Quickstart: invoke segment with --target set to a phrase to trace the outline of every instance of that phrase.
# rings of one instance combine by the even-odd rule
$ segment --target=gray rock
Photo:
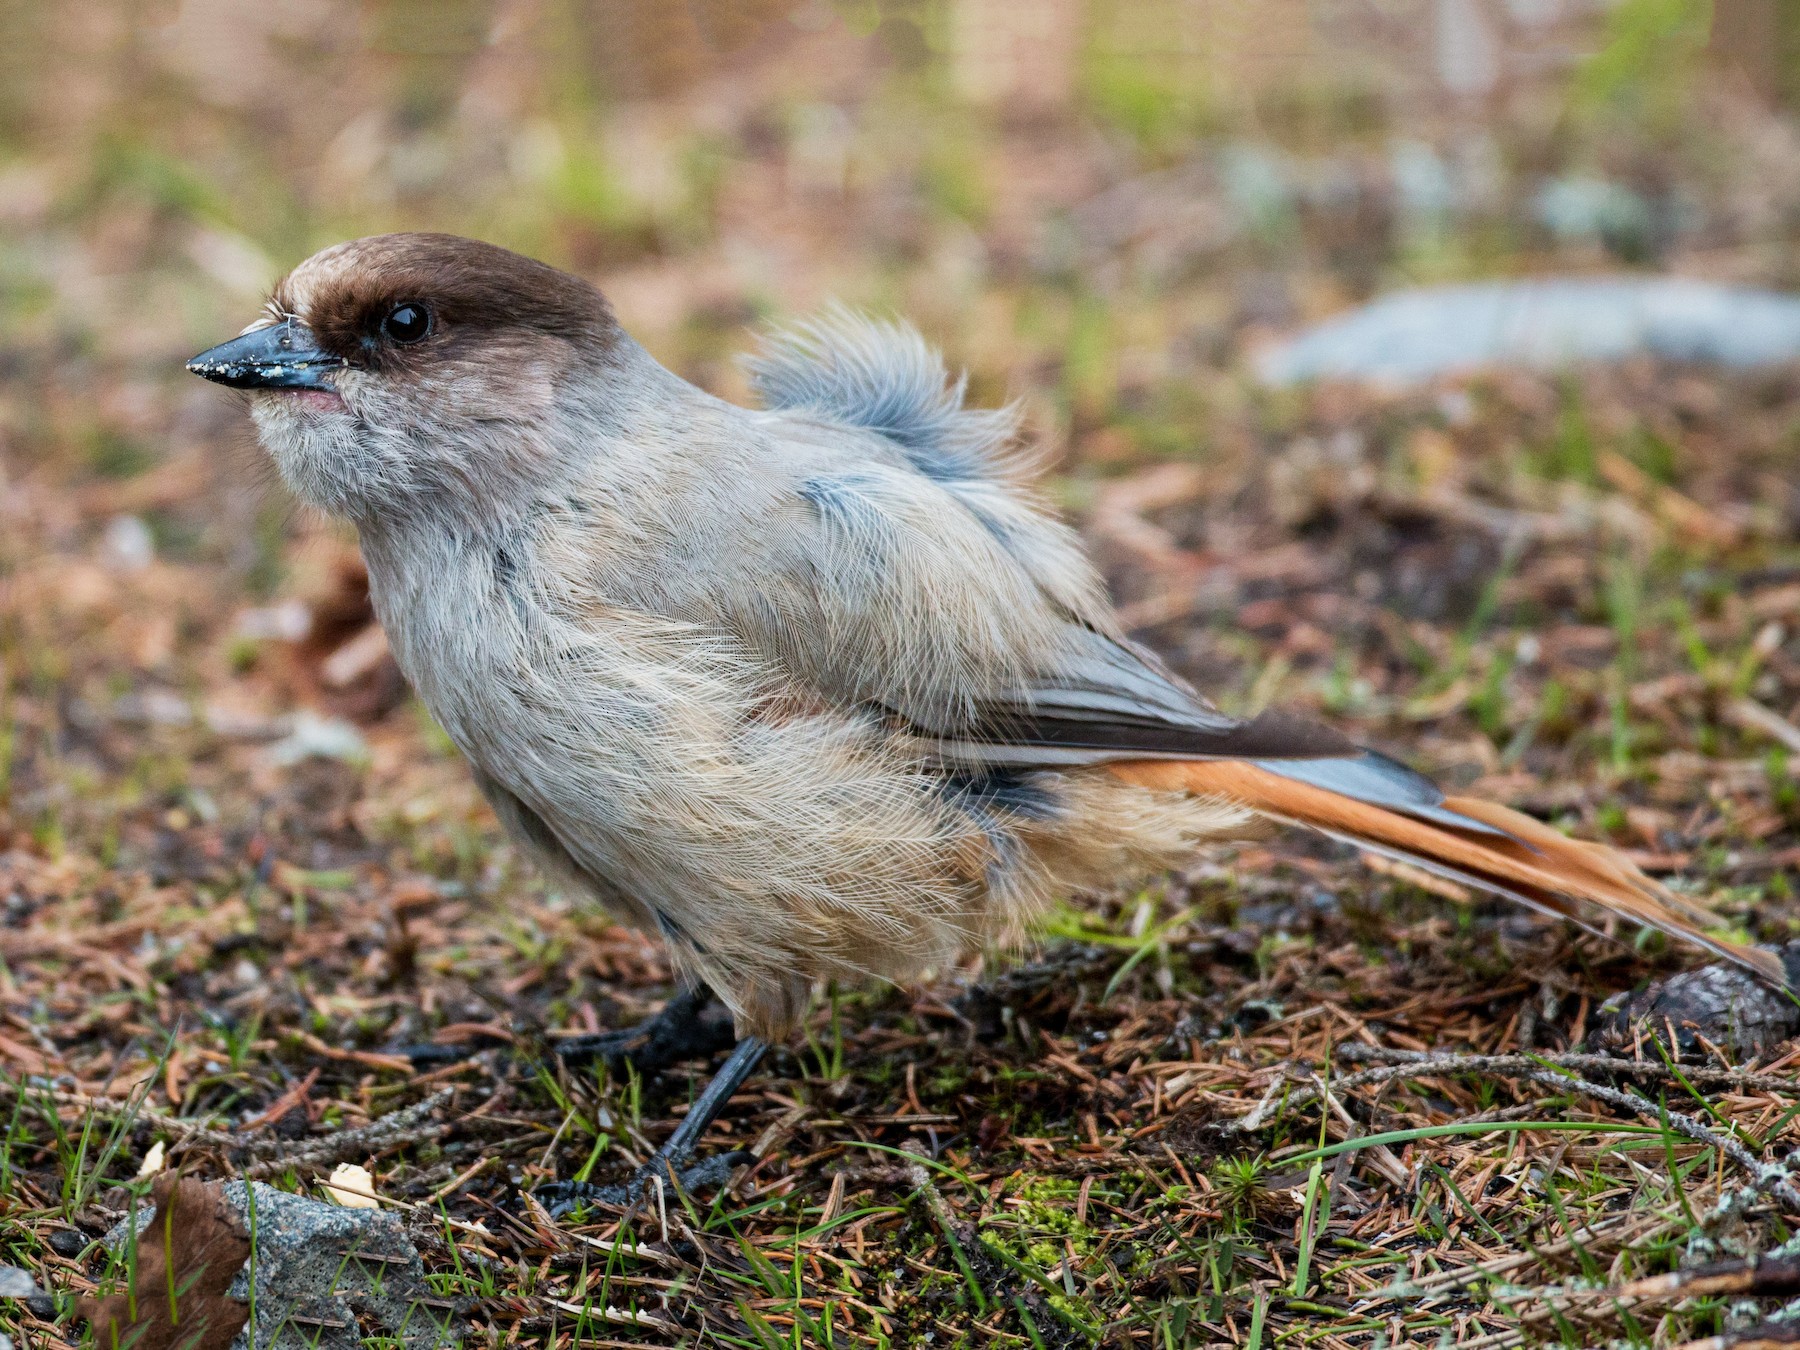
[[[311,758],[334,759],[354,764],[366,761],[369,756],[368,745],[356,727],[345,719],[321,717],[304,709],[294,715],[288,735],[268,747],[263,754],[277,767],[291,767]]]
[[[38,1286],[30,1273],[18,1267],[0,1265],[0,1298],[25,1300],[33,1315],[47,1320],[55,1315],[54,1300]],[[0,1350],[14,1350],[14,1341],[4,1333],[0,1333]]]
[[[253,1302],[253,1318],[233,1344],[236,1350],[359,1350],[371,1335],[412,1350],[460,1344],[461,1305],[432,1291],[418,1253],[395,1213],[381,1210],[348,1208],[280,1191],[261,1183],[234,1181],[222,1185],[228,1201],[237,1209],[251,1235],[254,1254],[229,1291],[231,1297]],[[105,1245],[116,1252],[126,1242],[127,1224],[122,1222],[106,1235]],[[136,1216],[139,1232],[150,1221],[153,1211],[148,1206]]]
[[[1737,966],[1719,963],[1704,966],[1654,982],[1636,993],[1616,995],[1603,1004],[1588,1039],[1589,1050],[1631,1056],[1639,1039],[1661,1041],[1680,1059],[1703,1060],[1709,1057],[1704,1042],[1718,1046],[1737,1059],[1762,1057],[1800,1033],[1800,1005],[1792,996],[1773,989]],[[1778,949],[1791,981],[1800,976],[1800,940]]]
[[[1656,226],[1651,205],[1641,195],[1620,184],[1597,178],[1579,175],[1551,180],[1539,191],[1533,203],[1533,214],[1559,241],[1646,239]]]
[[[1562,278],[1427,288],[1398,292],[1321,323],[1261,356],[1256,373],[1265,383],[1282,385],[1318,379],[1360,381],[1403,386],[1488,367],[1552,369],[1580,362],[1616,361],[1639,353],[1742,369],[1800,359],[1800,296],[1727,287],[1690,279],[1666,277]]]
[[[53,1320],[56,1311],[54,1298],[36,1284],[34,1277],[24,1269],[9,1265],[0,1267],[0,1298],[17,1299],[23,1301],[34,1317],[44,1320]],[[13,1350],[13,1343],[5,1334],[0,1334],[0,1350]]]
[[[41,1296],[43,1292],[37,1285],[30,1273],[18,1267],[10,1266],[0,1266],[0,1298],[27,1299]]]

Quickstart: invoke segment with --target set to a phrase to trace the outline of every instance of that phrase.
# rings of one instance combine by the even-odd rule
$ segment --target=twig
[[[1578,1059],[1589,1065],[1622,1070],[1649,1068],[1636,1061],[1615,1061],[1603,1056],[1530,1057],[1523,1055],[1475,1056],[1406,1052],[1410,1057],[1398,1064],[1362,1071],[1336,1081],[1337,1092],[1405,1078],[1467,1074],[1486,1074],[1524,1079],[1573,1091],[1672,1128],[1689,1139],[1720,1151],[1748,1173],[1756,1189],[1777,1198],[1792,1211],[1800,1212],[1800,1195],[1782,1167],[1764,1164],[1736,1140],[1712,1130],[1693,1116],[1661,1107],[1643,1097],[1597,1083],[1558,1069],[1564,1060]],[[1243,1133],[1262,1127],[1273,1104],[1269,1098],[1233,1125]],[[1287,1107],[1306,1105],[1320,1098],[1318,1087],[1303,1088],[1281,1103]],[[1792,1093],[1794,1085],[1786,1082],[1782,1087]]]
[[[1800,1291],[1800,1262],[1791,1257],[1751,1257],[1687,1268],[1606,1288],[1551,1286],[1531,1291],[1531,1296],[1549,1307],[1525,1310],[1520,1321],[1542,1322],[1554,1314],[1570,1312],[1573,1302],[1601,1300],[1614,1309],[1634,1308],[1644,1302],[1677,1300],[1712,1295],[1731,1295],[1755,1297],[1788,1297]],[[1688,1344],[1680,1350],[1718,1350],[1800,1342],[1800,1324],[1777,1321]],[[1523,1343],[1523,1331],[1514,1329],[1468,1343],[1468,1350],[1497,1350]]]
[[[1682,1077],[1697,1087],[1746,1088],[1800,1094],[1800,1078],[1738,1069],[1723,1069],[1699,1066],[1677,1070],[1660,1061],[1628,1060],[1602,1054],[1574,1052],[1531,1057],[1556,1066],[1593,1074],[1619,1074],[1678,1082]],[[1337,1048],[1338,1057],[1350,1061],[1388,1061],[1412,1064],[1424,1059],[1443,1057],[1426,1052],[1371,1046],[1357,1042],[1346,1042]],[[1521,1058],[1517,1056],[1469,1056],[1466,1061],[1478,1065],[1489,1060]],[[1350,1080],[1338,1079],[1339,1086]]]
[[[110,1097],[39,1087],[8,1078],[0,1078],[0,1091],[30,1101],[47,1101],[60,1106],[71,1106],[94,1114],[130,1117],[135,1122],[148,1124],[184,1139],[224,1146],[239,1146],[243,1141],[236,1135],[186,1118],[175,1116],[143,1103]]]
[[[448,1123],[431,1121],[430,1117],[454,1095],[452,1089],[444,1089],[421,1102],[383,1116],[367,1125],[315,1140],[305,1141],[300,1147],[275,1152],[245,1170],[248,1177],[258,1180],[291,1168],[325,1165],[358,1154],[377,1151],[405,1143],[415,1143],[438,1137],[449,1129]],[[265,1145],[255,1151],[266,1152]]]
[[[1427,1299],[1468,1287],[1484,1279],[1490,1279],[1584,1247],[1595,1247],[1601,1244],[1645,1244],[1673,1230],[1674,1225],[1665,1220],[1655,1219],[1644,1221],[1629,1214],[1612,1224],[1580,1227],[1558,1241],[1475,1264],[1461,1269],[1451,1268],[1417,1280],[1402,1282],[1408,1298]]]
[[[1711,1263],[1633,1281],[1612,1291],[1622,1298],[1679,1298],[1721,1294],[1767,1297],[1791,1297],[1800,1293],[1800,1257],[1751,1257]]]
[[[103,1115],[121,1116],[180,1137],[183,1143],[199,1143],[264,1158],[247,1169],[245,1175],[259,1180],[287,1169],[335,1162],[356,1154],[436,1138],[450,1128],[443,1122],[425,1123],[436,1110],[451,1099],[454,1090],[445,1089],[419,1103],[387,1114],[365,1126],[288,1147],[280,1141],[250,1137],[248,1132],[230,1132],[166,1113],[146,1104],[83,1093],[35,1087],[0,1078],[0,1091]]]
[[[547,1296],[539,1296],[544,1305],[581,1318],[596,1319],[617,1324],[651,1329],[673,1335],[682,1331],[677,1324],[644,1312],[619,1308],[608,1305],[598,1308],[591,1305],[581,1305]]]
[[[1752,1327],[1682,1344],[1677,1350],[1776,1350],[1800,1344],[1800,1322],[1786,1321],[1782,1322],[1766,1322]]]

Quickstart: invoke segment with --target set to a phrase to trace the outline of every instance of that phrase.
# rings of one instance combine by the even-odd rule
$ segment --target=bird
[[[300,499],[356,527],[377,615],[411,687],[458,748],[505,830],[554,882],[660,939],[687,988],[710,991],[729,1011],[736,1045],[685,1119],[637,1178],[680,1176],[703,1132],[770,1045],[788,1035],[822,981],[908,981],[986,948],[1024,943],[1051,901],[1177,867],[1208,843],[1296,825],[1592,929],[1612,914],[1701,948],[1785,988],[1776,955],[1714,934],[1715,916],[1611,850],[1484,799],[1447,795],[1422,774],[1320,722],[1274,709],[1245,719],[1223,713],[1124,631],[1079,535],[1046,504],[1016,409],[970,407],[967,384],[912,327],[839,307],[770,333],[746,364],[757,407],[734,405],[678,377],[629,336],[592,283],[496,245],[441,233],[394,233],[332,245],[293,267],[249,328],[187,363],[193,374],[245,392],[260,442]],[[561,1182],[560,1209],[620,1192]]]

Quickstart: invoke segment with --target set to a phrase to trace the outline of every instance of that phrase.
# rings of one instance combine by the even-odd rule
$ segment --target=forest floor
[[[297,598],[238,611],[202,605],[204,570],[137,554],[120,526],[85,560],[46,547],[22,557],[7,586],[9,846],[0,937],[0,1172],[6,1248],[68,1295],[105,1280],[88,1245],[149,1183],[132,1179],[150,1148],[202,1179],[249,1175],[308,1192],[340,1162],[367,1165],[377,1194],[403,1210],[437,1280],[495,1345],[528,1332],[592,1344],[889,1345],[1584,1343],[1635,1336],[1670,1345],[1718,1330],[1728,1298],[1619,1297],[1616,1286],[1692,1260],[1772,1250],[1790,1231],[1777,1180],[1745,1170],[1800,1144],[1786,1009],[1678,1029],[1680,1001],[1634,1024],[1604,1003],[1696,961],[1629,930],[1599,936],[1363,866],[1347,849],[1288,835],[1209,853],[1178,877],[1058,912],[1035,953],[948,972],[914,990],[833,991],[733,1101],[705,1146],[755,1155],[720,1191],[557,1225],[527,1198],[547,1180],[621,1175],[670,1130],[708,1066],[623,1078],[559,1063],[557,1038],[638,1020],[672,992],[658,946],[568,903],[525,869],[371,637],[353,551],[323,528],[298,545]],[[1520,377],[1384,399],[1334,392],[1245,402],[1206,468],[1163,465],[1106,479],[1082,512],[1139,632],[1229,707],[1304,706],[1454,782],[1612,844],[1720,906],[1721,926],[1772,944],[1800,934],[1791,878],[1800,853],[1800,492],[1787,472],[1800,378],[1737,381],[1648,366],[1557,381]],[[30,486],[20,530],[78,513],[111,517],[186,488],[181,463],[72,494]],[[182,687],[127,676],[173,644],[189,655]],[[269,636],[306,613],[308,637]]]
[[[1800,1287],[1780,1258],[1800,1202],[1784,1161],[1800,1146],[1800,1011],[1728,979],[1680,980],[1703,959],[1627,928],[1591,934],[1289,834],[1211,851],[1178,875],[1059,909],[1036,948],[937,973],[916,988],[825,991],[801,1036],[772,1052],[704,1141],[754,1156],[721,1189],[553,1222],[531,1196],[549,1181],[621,1177],[668,1135],[712,1065],[622,1077],[562,1063],[558,1040],[640,1020],[674,993],[661,949],[548,889],[504,838],[456,754],[386,658],[349,535],[293,511],[258,462],[238,400],[181,373],[183,359],[244,325],[279,270],[332,240],[394,227],[452,229],[520,247],[601,281],[628,327],[674,370],[732,399],[755,326],[839,298],[915,318],[988,405],[1019,397],[1057,498],[1094,544],[1133,632],[1229,711],[1307,710],[1440,779],[1616,847],[1718,910],[1723,931],[1777,946],[1800,937],[1800,369],[1751,376],[1641,362],[1552,376],[1502,373],[1405,392],[1266,390],[1246,373],[1259,343],[1382,291],[1435,281],[1639,267],[1792,288],[1800,137],[1793,119],[1694,77],[1690,35],[1630,30],[1684,5],[1610,5],[1608,27],[1479,105],[1310,74],[1223,107],[1097,47],[1062,105],[974,108],[954,97],[927,14],[964,5],[752,5],[349,2],[213,8],[87,0],[9,10],[0,250],[0,1249],[54,1297],[0,1304],[0,1328],[34,1350],[81,1334],[74,1300],[122,1278],[97,1239],[150,1192],[149,1161],[207,1183],[248,1176],[313,1197],[339,1164],[361,1165],[478,1344],[985,1347],[1673,1345],[1750,1333]],[[766,22],[717,59],[657,25],[737,8]],[[1543,221],[1543,193],[1614,212],[1568,238]],[[1407,70],[1405,4],[1382,4],[1397,66]]]

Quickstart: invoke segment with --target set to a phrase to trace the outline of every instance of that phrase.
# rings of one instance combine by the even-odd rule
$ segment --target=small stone
[[[47,1246],[59,1256],[69,1259],[79,1258],[88,1248],[90,1240],[85,1234],[75,1229],[58,1229],[51,1232],[45,1240]]]
[[[462,1304],[439,1295],[429,1284],[418,1252],[395,1213],[377,1209],[356,1209],[284,1192],[259,1182],[224,1182],[225,1199],[241,1214],[255,1252],[229,1291],[231,1297],[249,1302],[254,1270],[254,1318],[232,1345],[236,1350],[359,1350],[373,1339],[399,1350],[423,1350],[459,1344]],[[109,1249],[120,1250],[126,1241],[126,1225],[121,1222],[104,1239]],[[150,1211],[138,1213],[139,1230],[151,1220]]]
[[[368,745],[354,725],[340,718],[328,718],[303,710],[295,714],[289,734],[266,750],[267,757],[279,767],[291,767],[311,758],[327,758],[353,763],[365,762],[369,756]]]
[[[165,1158],[165,1146],[162,1140],[156,1140],[145,1155],[136,1174],[137,1179],[141,1180],[155,1175],[163,1169]]]
[[[0,1266],[0,1298],[29,1299],[42,1296],[43,1292],[38,1286],[29,1272],[14,1266]]]
[[[103,535],[102,548],[105,561],[112,567],[121,572],[140,572],[152,564],[155,557],[154,539],[147,524],[137,516],[119,515],[108,522]]]
[[[1632,1056],[1640,1039],[1666,1043],[1672,1027],[1676,1044],[1669,1048],[1680,1059],[1706,1059],[1705,1041],[1720,1047],[1736,1058],[1762,1057],[1800,1032],[1800,1005],[1737,966],[1720,963],[1704,966],[1656,981],[1635,994],[1613,996],[1599,1010],[1599,1016],[1587,1041],[1590,1050]],[[1800,940],[1778,949],[1790,981],[1800,978]]]
[[[311,632],[313,621],[312,611],[304,602],[297,599],[289,599],[275,605],[245,609],[239,613],[234,624],[234,635],[249,640],[279,640],[293,642],[303,641]]]

